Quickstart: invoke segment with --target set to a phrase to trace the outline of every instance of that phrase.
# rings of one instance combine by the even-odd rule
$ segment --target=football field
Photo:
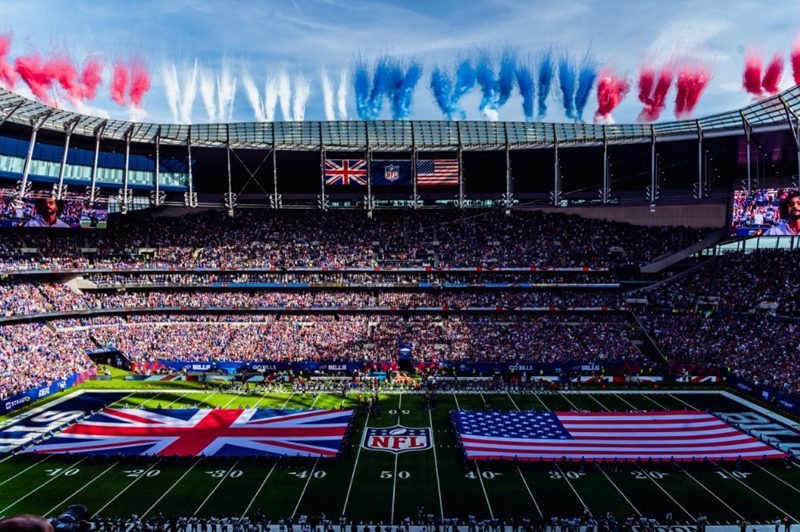
[[[433,409],[426,409],[419,393],[381,394],[377,414],[369,416],[354,395],[294,394],[251,395],[189,390],[139,391],[107,392],[117,407],[169,407],[354,408],[358,409],[339,458],[284,458],[180,458],[41,455],[4,455],[0,460],[0,515],[31,513],[54,516],[72,503],[84,503],[94,515],[121,517],[163,515],[234,517],[261,512],[272,521],[324,514],[335,521],[343,514],[350,523],[397,524],[407,517],[416,522],[439,518],[515,521],[549,522],[552,517],[579,517],[587,507],[596,517],[611,512],[619,519],[644,516],[663,521],[670,512],[676,524],[692,524],[703,514],[711,525],[731,525],[742,519],[765,525],[785,515],[800,523],[800,464],[792,460],[681,463],[651,462],[616,464],[465,461],[451,419],[451,410],[535,410],[554,411],[708,410],[746,428],[746,420],[765,434],[782,434],[783,442],[800,442],[800,425],[725,392],[554,392],[523,394],[438,393]],[[433,444],[431,449],[397,454],[362,448],[365,428],[397,426],[432,428]],[[24,415],[34,416],[58,406],[51,402]]]

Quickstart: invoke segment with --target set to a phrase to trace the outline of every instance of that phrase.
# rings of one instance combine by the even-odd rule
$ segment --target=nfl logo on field
[[[412,451],[423,451],[432,448],[432,442],[431,433],[429,428],[411,428],[398,425],[392,427],[372,428],[367,428],[362,446],[366,449],[389,452],[397,454]]]
[[[384,175],[386,180],[391,182],[399,180],[399,165],[386,165],[384,168]]]

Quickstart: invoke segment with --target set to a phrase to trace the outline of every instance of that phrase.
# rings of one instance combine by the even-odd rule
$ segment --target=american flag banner
[[[336,457],[352,415],[352,410],[310,410],[228,409],[107,409],[67,428],[45,442],[28,450],[35,453],[66,454],[189,456],[289,456]]]
[[[458,184],[459,176],[458,159],[433,159],[431,160],[421,160],[417,161],[417,182],[418,186],[449,186]]]
[[[366,160],[341,160],[325,159],[325,185],[341,186],[352,185],[365,186],[367,183],[367,164]]]
[[[605,412],[601,413],[520,411],[516,412],[483,412],[457,411],[453,415],[467,458],[477,460],[501,459],[527,461],[571,459],[604,460],[666,460],[685,461],[695,459],[739,459],[784,458],[784,453],[736,429],[709,413],[692,411],[634,412]]]

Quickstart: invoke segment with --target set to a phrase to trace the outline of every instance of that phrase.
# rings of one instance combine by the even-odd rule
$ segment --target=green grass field
[[[340,457],[333,459],[123,459],[69,456],[6,456],[0,460],[0,516],[21,513],[56,515],[71,503],[81,502],[97,515],[127,517],[134,513],[145,517],[160,511],[166,515],[239,516],[260,511],[273,521],[323,513],[335,520],[344,514],[349,522],[396,524],[408,516],[416,521],[418,514],[465,520],[470,514],[479,520],[489,518],[548,521],[551,516],[578,517],[586,506],[596,515],[612,512],[619,518],[643,515],[662,520],[671,511],[677,523],[693,524],[698,515],[705,514],[710,524],[733,524],[744,517],[752,523],[767,523],[788,513],[797,523],[800,516],[800,464],[784,461],[725,463],[610,465],[555,463],[465,462],[449,417],[454,409],[484,409],[484,400],[492,409],[603,410],[726,409],[737,403],[716,393],[571,392],[535,394],[439,394],[435,410],[424,410],[420,394],[381,394],[379,417],[369,417],[360,409],[354,420],[354,429]],[[133,390],[116,406],[175,407],[212,406],[216,407],[325,408],[358,406],[353,395],[302,394],[244,395],[202,390],[190,386],[176,390],[173,382],[172,391]],[[399,424],[412,427],[432,426],[435,444],[433,450],[396,455],[360,448],[364,428]]]

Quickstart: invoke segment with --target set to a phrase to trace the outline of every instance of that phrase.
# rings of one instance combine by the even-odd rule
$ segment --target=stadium
[[[494,120],[458,120],[453,96],[442,120],[411,120],[402,84],[384,95],[394,116],[360,114],[360,120],[273,120],[275,109],[255,121],[163,122],[118,119],[73,109],[40,96],[18,60],[14,68],[33,94],[12,90],[5,49],[0,50],[0,530],[185,530],[278,531],[579,530],[789,530],[800,522],[800,316],[796,264],[800,256],[800,84],[780,89],[767,70],[757,99],[725,111],[687,119],[703,88],[675,121],[612,122],[596,86],[602,119],[587,125],[574,108],[563,121]],[[519,68],[514,89],[526,98]],[[501,104],[481,110],[494,119]]]

